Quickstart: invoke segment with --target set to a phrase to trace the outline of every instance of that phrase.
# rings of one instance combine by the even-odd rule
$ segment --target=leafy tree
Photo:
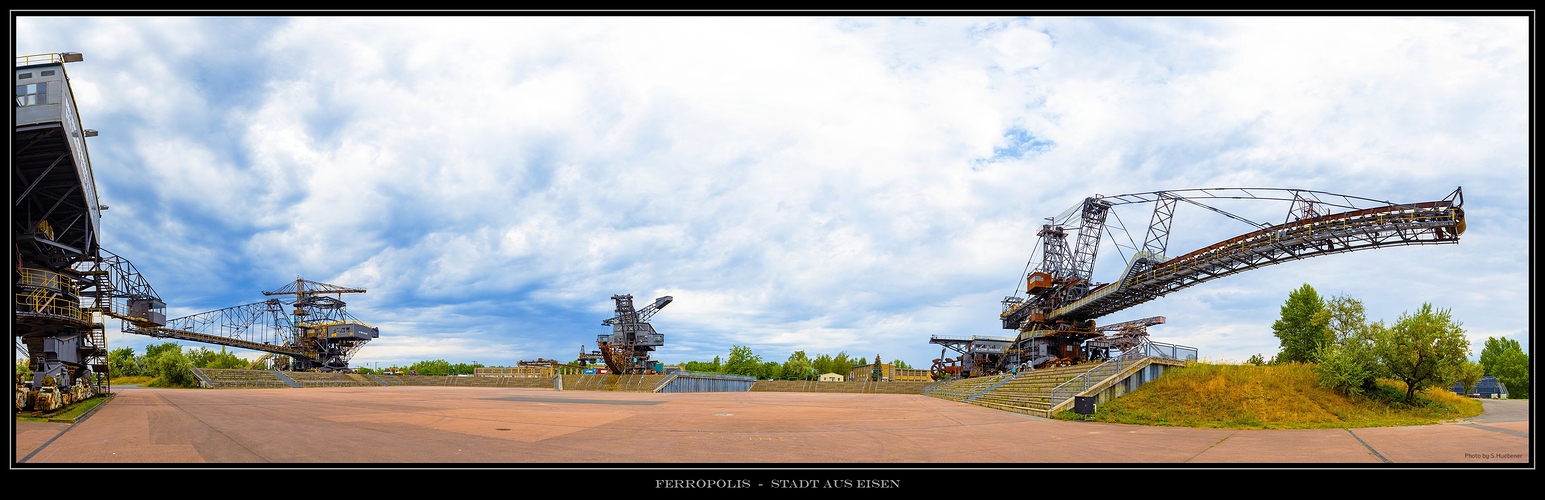
[[[147,347],[147,352],[154,352],[154,355],[147,354],[147,363],[150,373],[157,378],[149,385],[159,387],[196,387],[197,382],[191,371],[193,367],[192,362],[183,353],[180,347],[171,343],[165,343],[158,346]],[[172,346],[174,349],[168,349],[163,346]],[[152,351],[153,347],[161,347]]]
[[[680,364],[684,370],[692,372],[709,373],[722,373],[723,366],[721,357],[717,356],[710,362],[696,361],[689,361]]]
[[[905,362],[898,359],[893,361],[893,364],[896,369],[915,369],[909,365]]]
[[[1344,342],[1351,338],[1363,336],[1368,332],[1368,326],[1365,310],[1361,301],[1344,295],[1340,295],[1324,299],[1322,316],[1325,325],[1333,335],[1333,340],[1337,342]]]
[[[1267,362],[1260,353],[1251,356],[1247,361],[1247,363],[1257,366],[1261,366],[1267,363]]]
[[[357,374],[368,375],[376,374],[378,372],[368,367],[359,367],[354,370]]]
[[[1315,353],[1313,371],[1317,376],[1321,385],[1351,395],[1358,395],[1375,388],[1375,379],[1383,373],[1377,357],[1374,353],[1373,342],[1366,333],[1358,333],[1340,342],[1330,342],[1323,344]]]
[[[755,375],[760,379],[774,380],[780,378],[782,374],[782,365],[774,361],[768,361],[759,365]]]
[[[738,345],[733,345],[728,358],[725,362],[723,368],[723,373],[738,375],[752,376],[756,376],[758,371],[759,367],[763,362],[760,356],[753,353],[750,347]]]
[[[31,379],[33,372],[30,367],[30,363],[28,359],[24,358],[18,358],[15,367],[15,374],[22,379]]]
[[[835,356],[826,355],[824,354],[818,355],[812,363],[817,375],[828,373],[834,373],[842,375],[845,377],[849,375],[851,368],[856,365],[855,360],[850,358],[845,352],[840,352]]]
[[[451,364],[447,361],[443,359],[426,360],[413,363],[407,370],[414,371],[419,375],[441,376],[450,374]]]
[[[484,367],[484,365],[480,363],[457,363],[450,366],[450,373],[455,374],[473,374],[475,369],[478,368]]]
[[[716,356],[712,362],[689,361],[682,364],[683,370],[691,372],[708,373],[722,373],[723,366],[720,357]]]
[[[1375,381],[1383,372],[1373,348],[1372,328],[1367,322],[1363,305],[1359,300],[1342,295],[1329,298],[1324,301],[1322,310],[1315,314],[1314,324],[1324,324],[1326,329],[1332,335],[1327,339],[1321,339],[1313,357],[1316,364],[1313,370],[1318,376],[1321,384],[1351,395],[1356,395],[1375,389]]]
[[[109,352],[108,359],[110,377],[136,376],[144,374],[143,359],[135,356],[133,347],[123,347]]]
[[[1325,307],[1315,290],[1307,283],[1289,294],[1288,300],[1281,308],[1281,318],[1272,325],[1274,335],[1279,338],[1281,351],[1276,358],[1281,362],[1310,362],[1318,347],[1334,339],[1330,329],[1326,327],[1329,317],[1324,313]]]
[[[1517,394],[1520,398],[1530,394],[1529,355],[1523,351],[1519,342],[1513,339],[1488,337],[1481,353],[1480,360],[1485,375],[1494,376],[1507,387],[1510,395]]]
[[[250,362],[229,352],[222,346],[218,353],[202,347],[195,348],[184,353],[189,359],[193,367],[202,368],[227,369],[238,369],[247,367]]]
[[[1416,314],[1403,314],[1395,324],[1388,328],[1374,328],[1374,350],[1382,366],[1389,376],[1402,381],[1407,385],[1406,402],[1411,403],[1415,392],[1429,386],[1450,383],[1457,379],[1469,354],[1469,344],[1460,323],[1453,322],[1449,309],[1434,310],[1430,303],[1424,303]]]
[[[149,359],[157,357],[161,354],[174,351],[180,353],[182,349],[180,345],[172,342],[165,342],[165,343],[147,346],[146,351],[145,358]]]
[[[1465,393],[1468,394],[1472,392],[1477,384],[1484,375],[1484,369],[1480,363],[1466,360],[1457,378],[1457,383],[1461,385]]]
[[[803,350],[792,353],[783,365],[781,369],[781,378],[793,380],[809,380],[813,378],[813,373],[814,369],[811,361]]]
[[[812,361],[812,368],[818,376],[827,373],[836,373],[832,370],[833,360],[833,356],[824,354],[818,354]]]

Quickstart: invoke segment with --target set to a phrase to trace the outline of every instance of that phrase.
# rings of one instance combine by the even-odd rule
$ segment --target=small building
[[[550,366],[519,366],[515,367],[484,367],[474,368],[474,375],[480,377],[530,378],[551,378],[554,374],[554,368]]]
[[[1467,396],[1488,399],[1508,399],[1508,392],[1506,386],[1494,376],[1485,376],[1478,382]],[[1457,382],[1452,389],[1456,394],[1465,395],[1462,382]]]
[[[880,368],[880,381],[933,381],[931,374],[928,370],[910,369],[898,369],[893,364],[881,363]],[[849,380],[870,380],[875,372],[875,365],[870,364],[853,367],[850,371]]]
[[[844,376],[839,374],[833,373],[826,373],[818,376],[818,381],[823,382],[841,382],[845,381]]]

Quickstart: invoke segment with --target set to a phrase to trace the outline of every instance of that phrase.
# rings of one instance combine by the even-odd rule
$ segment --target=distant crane
[[[603,321],[602,326],[612,326],[612,334],[597,336],[598,351],[586,355],[582,354],[581,358],[603,359],[612,374],[632,374],[655,373],[649,358],[650,352],[664,345],[664,337],[647,321],[673,300],[672,296],[662,296],[646,307],[635,311],[632,295],[612,295],[615,305],[615,316]]]
[[[345,293],[366,293],[364,289],[345,287],[298,278],[280,289],[262,292],[266,296],[292,295],[296,298],[287,305],[278,298],[205,312],[165,321],[165,326],[142,326],[126,323],[125,332],[163,338],[171,338],[253,350],[289,357],[273,359],[277,367],[297,370],[346,371],[353,355],[369,341],[379,337],[379,329],[349,314],[341,295]]]

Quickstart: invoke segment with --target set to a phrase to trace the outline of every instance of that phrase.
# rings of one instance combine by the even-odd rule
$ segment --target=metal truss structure
[[[662,296],[642,309],[635,310],[632,295],[612,295],[615,305],[615,316],[602,322],[602,326],[612,326],[612,334],[597,336],[598,351],[589,354],[581,353],[581,359],[602,359],[613,374],[642,374],[654,372],[649,353],[664,345],[664,337],[647,321],[673,300],[672,296]]]
[[[1118,345],[1141,344],[1139,329],[1164,322],[1162,316],[1114,325],[1118,329],[1097,328],[1093,320],[1198,284],[1261,267],[1320,256],[1382,247],[1457,243],[1465,228],[1462,189],[1457,189],[1440,201],[1398,203],[1310,190],[1273,188],[1204,188],[1089,197],[1044,224],[1038,233],[1042,261],[1025,278],[1025,296],[1017,294],[1003,299],[1002,326],[1020,333],[1000,358],[998,370],[1015,363],[1035,366],[1050,362],[1079,362]],[[1250,232],[1177,256],[1167,254],[1176,208],[1183,202],[1246,224]],[[1123,274],[1113,283],[1096,283],[1091,278],[1102,234],[1111,234],[1118,251],[1131,250]],[[1210,200],[1251,200],[1287,204],[1283,223],[1275,224],[1254,221],[1211,205]],[[1113,230],[1127,231],[1122,225],[1106,223],[1116,206],[1151,204],[1152,212],[1140,242],[1125,233],[1129,245],[1122,245]],[[1123,332],[1107,339],[1105,331]]]
[[[1113,352],[1123,352],[1148,341],[1147,327],[1166,323],[1166,318],[1162,316],[1146,318],[1098,326],[1095,331],[1106,333],[1104,338],[1090,341],[1092,349],[1106,349],[1105,353]]]
[[[296,297],[289,305],[294,308],[287,311],[283,301],[277,298],[200,313],[167,321],[164,327],[140,328],[124,331],[163,338],[171,338],[260,351],[289,357],[288,361],[277,364],[295,370],[343,371],[348,369],[349,359],[371,339],[379,338],[379,329],[350,315],[341,296],[345,293],[366,293],[364,289],[344,287],[297,278],[278,290],[264,291],[264,295],[292,295]]]
[[[930,338],[930,344],[941,345],[941,357],[934,360],[931,372],[935,374],[935,378],[981,376],[996,370],[1001,363],[1002,357],[1015,339],[983,336],[973,336],[969,338],[941,337],[936,335]],[[955,351],[959,356],[952,358],[946,357],[946,349]]]
[[[69,52],[16,57],[16,89],[12,143],[12,220],[13,356],[24,355],[33,374],[29,381],[17,377],[14,395],[15,409],[54,410],[97,393],[110,390],[106,339],[96,308],[83,306],[82,298],[97,294],[98,277],[79,271],[104,263],[100,244],[101,210],[96,187],[85,138],[96,136],[96,131],[82,128],[64,64],[83,61],[81,54]]]
[[[295,295],[294,310],[287,316],[278,299],[224,309],[166,321],[165,304],[130,261],[100,248],[101,212],[108,209],[99,202],[86,140],[98,133],[82,127],[64,64],[83,61],[81,54],[67,52],[16,57],[16,90],[12,144],[12,222],[13,354],[25,356],[34,376],[29,380],[16,379],[15,409],[54,410],[111,388],[104,323],[109,318],[121,319],[124,332],[245,348],[290,356],[298,369],[345,369],[352,353],[379,334],[377,329],[348,315],[340,294],[365,291],[299,279],[265,295]]]

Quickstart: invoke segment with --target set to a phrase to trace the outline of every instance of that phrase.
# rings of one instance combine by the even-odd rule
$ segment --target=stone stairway
[[[996,409],[1047,417],[1051,407],[1063,401],[1054,401],[1049,391],[1059,385],[1096,367],[1098,363],[1085,363],[1079,365],[1037,370],[1022,373],[1010,381],[969,401],[972,404]]]

